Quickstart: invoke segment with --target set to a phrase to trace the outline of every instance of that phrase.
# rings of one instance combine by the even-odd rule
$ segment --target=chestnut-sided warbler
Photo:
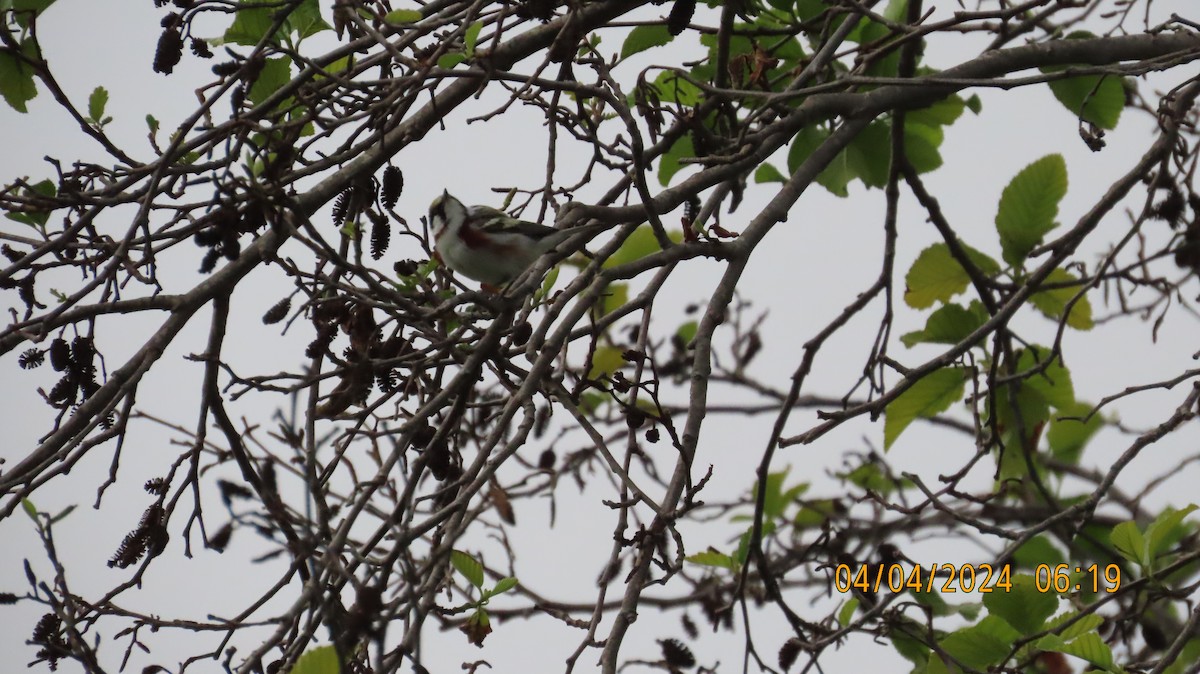
[[[435,240],[435,250],[442,263],[454,270],[493,289],[512,281],[528,268],[540,257],[571,237],[581,233],[594,234],[606,227],[602,224],[564,229],[558,229],[514,218],[502,211],[483,205],[467,206],[445,191],[430,205],[429,218]]]

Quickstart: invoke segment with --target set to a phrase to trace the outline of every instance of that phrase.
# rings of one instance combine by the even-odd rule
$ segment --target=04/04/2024
[[[954,593],[1011,591],[1014,584],[1011,565],[937,563],[926,565],[891,564],[836,565],[834,576],[835,591],[846,593],[853,591],[872,592],[887,590],[896,593],[904,591]],[[1041,564],[1035,568],[1033,576],[1034,586],[1039,592],[1064,594],[1070,592],[1113,593],[1119,590],[1121,583],[1121,568],[1117,564],[1081,566],[1063,563],[1055,565]]]

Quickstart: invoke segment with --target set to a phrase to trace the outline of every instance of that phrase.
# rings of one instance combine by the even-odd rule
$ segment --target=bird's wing
[[[555,233],[559,230],[544,225],[517,219],[500,210],[485,206],[474,206],[471,210],[471,216],[472,224],[483,232],[491,234],[518,234],[539,240]]]

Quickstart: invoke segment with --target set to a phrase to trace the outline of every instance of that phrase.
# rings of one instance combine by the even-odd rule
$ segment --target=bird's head
[[[467,209],[461,202],[444,190],[430,205],[429,214],[429,220],[435,240],[440,238],[447,233],[456,233],[466,220],[467,214]]]

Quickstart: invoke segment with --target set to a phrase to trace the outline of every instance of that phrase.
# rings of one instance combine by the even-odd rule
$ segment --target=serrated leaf
[[[1059,596],[1052,592],[1042,592],[1038,590],[1034,577],[1027,574],[1017,574],[1011,577],[1012,583],[1011,589],[983,594],[983,602],[991,615],[1000,618],[1023,635],[1030,635],[1042,630],[1047,619],[1058,610]]]
[[[1075,398],[1072,379],[1069,371],[1062,362],[1061,357],[1056,357],[1048,363],[1041,362],[1052,355],[1050,349],[1033,345],[1021,351],[1018,357],[1017,371],[1022,372],[1037,369],[1036,373],[1022,380],[1022,394],[1025,388],[1037,393],[1049,406],[1059,410],[1070,408],[1075,404]]]
[[[1090,122],[1104,129],[1111,130],[1115,128],[1126,103],[1126,98],[1122,78],[1108,75],[1084,75],[1047,82],[1055,97],[1071,114]],[[1067,39],[1089,38],[1095,36],[1084,31],[1077,31],[1067,36]],[[1045,73],[1054,73],[1066,70],[1069,66],[1052,66],[1040,69]]]
[[[1064,640],[1069,641],[1082,635],[1097,629],[1103,624],[1104,620],[1102,616],[1093,613],[1080,617],[1076,620],[1078,611],[1069,611],[1046,622],[1046,630],[1055,631],[1060,626],[1075,619],[1070,625],[1059,632],[1058,636]]]
[[[464,35],[465,55],[469,58],[474,56],[478,37],[482,29],[483,24],[480,20],[468,26]]]
[[[637,228],[625,240],[614,254],[604,261],[602,268],[608,269],[639,260],[649,255],[659,252],[661,248],[651,226],[647,224]],[[683,236],[680,230],[667,231],[668,239],[677,243],[682,241]]]
[[[291,73],[291,63],[289,57],[276,57],[267,59],[260,73],[247,93],[247,97],[253,105],[258,105],[290,81]]]
[[[517,586],[518,582],[516,578],[512,577],[506,577],[499,580],[489,594],[495,596],[506,592]]]
[[[1008,634],[993,622],[990,616],[977,625],[960,629],[945,636],[938,642],[942,649],[956,661],[973,669],[984,670],[1003,661],[1010,651],[1012,642],[1019,634],[1010,628],[1006,631],[1013,633]]]
[[[478,588],[482,587],[484,580],[484,571],[481,563],[472,556],[467,553],[457,550],[452,550],[450,560],[452,565],[456,570],[461,575],[473,585]]]
[[[678,338],[685,346],[691,343],[698,331],[698,321],[688,321],[678,327],[675,334]]]
[[[1047,565],[1054,566],[1060,563],[1065,563],[1066,559],[1062,552],[1054,545],[1050,541],[1046,536],[1038,535],[1027,541],[1016,549],[1013,554],[1013,561],[1019,568],[1034,569],[1040,565]]]
[[[103,120],[106,105],[109,99],[109,93],[103,86],[96,86],[89,97],[88,104],[88,112],[90,119],[98,124]]]
[[[322,18],[317,0],[304,0],[288,15],[286,27],[289,31],[294,32],[302,39],[326,30],[332,30],[331,26]]]
[[[336,648],[330,644],[312,649],[304,653],[298,658],[294,667],[290,670],[290,674],[339,674],[340,668]]]
[[[276,9],[258,6],[249,6],[237,9],[233,23],[226,30],[222,38],[225,43],[234,43],[249,46],[258,44],[274,24],[273,16]]]
[[[1067,304],[1081,291],[1081,284],[1039,291],[1030,296],[1030,302],[1042,313],[1053,320],[1062,320]],[[1066,325],[1079,330],[1089,330],[1094,326],[1091,305],[1085,294],[1071,308],[1070,314],[1066,318]],[[1073,284],[1079,284],[1078,277],[1062,269],[1054,269],[1046,278],[1045,285]]]
[[[843,627],[847,626],[852,621],[854,613],[860,604],[859,600],[852,596],[841,608],[837,615],[838,624]]]
[[[681,77],[675,72],[668,70],[664,70],[655,78],[654,85],[659,95],[660,100],[665,103],[677,103],[683,106],[692,107],[698,104],[702,96],[701,90],[693,83]]]
[[[23,30],[28,29],[32,21],[42,14],[56,0],[11,0],[10,7],[18,24]]]
[[[667,151],[660,157],[659,164],[658,177],[661,186],[667,187],[674,175],[684,168],[683,159],[690,159],[695,157],[695,152],[690,133],[678,137]]]
[[[959,96],[955,94],[942,99],[927,107],[909,111],[906,115],[906,123],[913,123],[928,126],[941,126],[953,124],[963,113],[967,103]]]
[[[1113,673],[1123,671],[1114,664],[1111,651],[1097,633],[1087,633],[1069,642],[1057,635],[1047,635],[1034,643],[1034,647],[1040,650],[1059,652],[1081,658],[1102,669]]]
[[[884,440],[885,450],[890,447],[903,430],[914,420],[919,417],[928,418],[944,411],[952,404],[962,398],[965,386],[965,374],[962,368],[946,367],[930,373],[918,381],[887,405],[885,411]]]
[[[20,59],[5,51],[0,51],[0,94],[13,109],[24,114],[28,111],[26,103],[36,97],[37,91],[32,69]],[[22,44],[23,52],[26,46]],[[28,43],[32,44],[31,38]]]
[[[762,163],[756,170],[754,174],[754,180],[756,184],[771,183],[782,183],[786,182],[786,178],[779,170],[769,163]]]
[[[890,636],[890,640],[894,649],[903,657],[918,666],[923,665],[930,657],[930,648],[913,636],[906,630],[896,630]],[[916,633],[921,634],[923,630]]]
[[[1000,238],[1004,261],[1016,266],[1021,265],[1031,250],[1041,243],[1045,234],[1057,226],[1055,219],[1061,199],[1066,194],[1068,182],[1065,161],[1060,154],[1050,154],[1032,163],[1019,172],[1005,188],[1000,200],[995,222]]]
[[[929,247],[920,253],[905,276],[906,289],[904,296],[905,302],[912,308],[926,308],[938,301],[945,302],[966,289],[970,283],[970,278],[965,270],[951,254],[946,244],[940,243]],[[999,272],[999,266],[991,257],[964,244],[967,258],[986,276],[991,276]]]
[[[1092,436],[1104,425],[1105,421],[1100,414],[1091,414],[1093,405],[1077,401],[1073,404],[1059,409],[1057,414],[1051,420],[1046,436],[1050,450],[1057,459],[1073,464],[1078,462],[1083,449]]]
[[[732,557],[710,548],[711,549],[691,555],[684,559],[689,562],[699,565],[720,568],[731,569],[735,568],[736,564]]]
[[[987,322],[990,317],[982,303],[974,301],[968,309],[956,304],[946,304],[930,315],[923,330],[904,334],[900,339],[905,346],[911,347],[918,343],[956,344]]]
[[[798,132],[791,143],[787,159],[788,172],[794,174],[803,163],[828,137],[828,132],[814,125],[809,125]],[[844,150],[828,164],[817,177],[817,182],[831,193],[840,197],[848,197],[848,183],[856,176],[848,161],[847,155]]]
[[[905,133],[905,143],[907,158],[919,174],[928,173],[942,166],[943,160],[940,154],[940,148],[944,140],[944,132],[940,126],[919,124],[906,124]]]
[[[628,302],[628,297],[629,287],[627,283],[610,283],[605,289],[604,294],[600,297],[595,310],[598,318],[610,313],[613,311],[622,307]]]
[[[614,373],[626,364],[622,355],[624,351],[622,347],[610,346],[598,346],[594,352],[589,370],[588,379],[597,380]]]
[[[423,17],[422,13],[418,10],[394,10],[385,14],[384,21],[391,24],[411,24],[419,22]]]
[[[1187,506],[1178,510],[1168,506],[1146,529],[1145,538],[1148,557],[1151,561],[1155,560],[1170,547],[1179,541],[1187,532],[1181,525],[1185,517],[1196,510],[1197,506],[1192,503]]]
[[[49,218],[52,211],[9,212],[4,213],[8,219],[39,228],[45,225]],[[26,188],[21,193],[30,196],[54,197],[57,193],[57,186],[47,178]]]
[[[466,60],[466,56],[462,53],[458,52],[443,54],[438,60],[438,67],[445,69],[451,69],[460,63]]]
[[[1135,522],[1127,521],[1114,526],[1110,534],[1110,541],[1120,554],[1128,560],[1142,566],[1148,566],[1148,560],[1145,555],[1146,547],[1145,538]]]
[[[629,33],[622,44],[620,56],[622,60],[640,52],[659,46],[665,45],[671,42],[675,36],[671,35],[666,26],[662,24],[642,25],[634,27]]]

